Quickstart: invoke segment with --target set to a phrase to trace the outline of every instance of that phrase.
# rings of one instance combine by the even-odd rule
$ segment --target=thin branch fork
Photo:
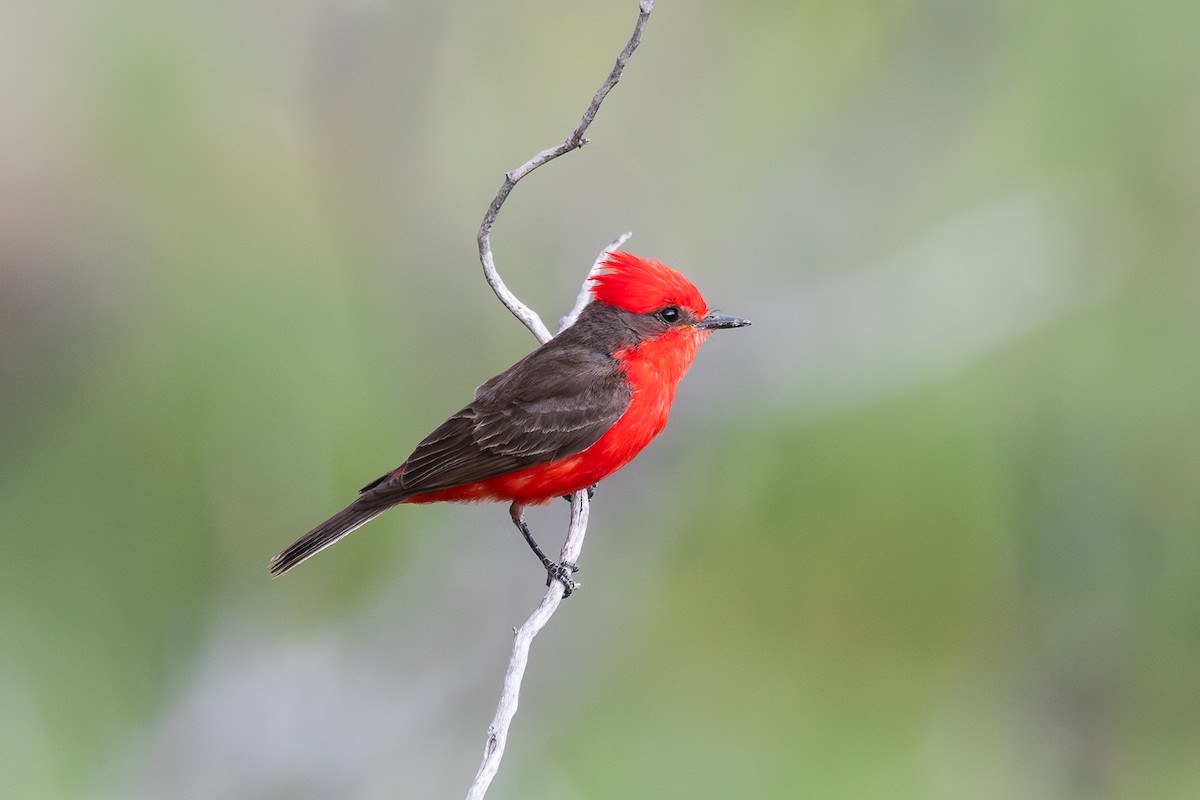
[[[649,16],[653,9],[653,0],[640,0],[638,18],[632,35],[619,55],[611,72],[595,94],[577,126],[560,145],[539,153],[524,164],[507,174],[484,216],[477,238],[480,258],[487,281],[501,302],[543,343],[553,337],[538,315],[511,292],[501,278],[495,265],[490,242],[491,229],[505,201],[517,183],[532,171],[558,157],[581,147],[587,142],[585,133],[595,117],[603,100],[620,79],[627,61],[640,43]],[[565,587],[558,581],[551,581],[539,605],[525,622],[514,631],[514,642],[498,705],[492,722],[489,726],[482,762],[467,794],[467,800],[482,800],[498,770],[504,753],[509,728],[518,706],[519,694],[533,639],[549,621],[562,601]],[[588,521],[590,507],[587,491],[579,491],[571,497],[571,520],[560,558],[573,563],[579,559]],[[588,282],[586,278],[575,306],[562,320],[560,331],[573,323],[588,300]],[[588,275],[588,280],[599,270],[608,253],[621,245],[630,235],[625,233],[601,253]]]

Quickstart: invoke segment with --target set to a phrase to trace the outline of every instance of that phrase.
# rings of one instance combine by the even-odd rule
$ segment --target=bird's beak
[[[733,316],[713,312],[695,323],[696,328],[702,330],[711,330],[742,327],[751,325],[751,321]]]

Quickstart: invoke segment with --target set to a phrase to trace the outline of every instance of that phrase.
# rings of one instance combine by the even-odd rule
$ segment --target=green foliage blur
[[[568,309],[596,252],[628,228],[633,252],[666,261],[692,277],[713,305],[756,323],[706,343],[661,441],[598,491],[584,556],[583,584],[537,641],[505,762],[489,797],[816,798],[1192,798],[1200,796],[1200,233],[1200,3],[661,2],[638,52],[590,132],[592,143],[523,181],[501,214],[492,243],[507,283],[551,323]],[[461,796],[474,775],[508,655],[509,634],[541,597],[541,577],[500,507],[399,508],[279,581],[267,578],[268,558],[406,455],[415,442],[533,344],[481,280],[473,236],[504,172],[567,135],[633,26],[636,2],[92,3],[61,1],[0,7],[0,797],[29,798],[357,798]],[[567,520],[565,505],[537,512],[534,529],[554,550]]]

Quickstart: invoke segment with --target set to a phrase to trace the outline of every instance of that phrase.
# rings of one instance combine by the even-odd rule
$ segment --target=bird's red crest
[[[603,270],[593,277],[591,291],[597,301],[634,313],[648,313],[670,305],[684,306],[700,317],[708,313],[707,305],[696,287],[683,275],[660,262],[644,259],[623,251],[613,251],[603,263]]]

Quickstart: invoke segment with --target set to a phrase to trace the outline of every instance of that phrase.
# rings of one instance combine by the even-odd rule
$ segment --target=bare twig
[[[552,581],[537,608],[519,628],[515,629],[513,648],[495,715],[488,729],[483,760],[467,795],[467,800],[482,800],[499,768],[505,749],[509,727],[518,707],[519,693],[533,639],[545,627],[563,599],[564,585],[557,581]],[[589,516],[589,501],[585,490],[572,495],[571,522],[566,540],[561,551],[561,560],[576,561],[580,554]]]
[[[583,146],[588,141],[584,134],[593,121],[603,100],[620,79],[627,61],[641,41],[647,20],[653,9],[653,0],[639,0],[639,15],[631,38],[618,56],[611,72],[595,94],[577,126],[565,140],[555,147],[542,151],[519,167],[507,173],[497,193],[485,213],[477,237],[480,258],[487,281],[501,302],[543,343],[551,339],[551,333],[537,314],[512,293],[501,278],[495,265],[490,242],[491,229],[502,206],[517,183],[532,171],[558,157]]]
[[[619,55],[611,72],[596,93],[577,126],[562,144],[540,153],[517,169],[509,172],[485,214],[477,237],[480,257],[486,279],[502,303],[544,344],[552,336],[537,314],[514,295],[503,282],[496,268],[490,245],[490,232],[502,206],[518,181],[538,167],[587,143],[584,134],[594,119],[604,98],[619,80],[628,59],[640,43],[649,16],[653,9],[653,0],[639,0],[639,15],[630,39]],[[499,768],[505,749],[509,727],[518,707],[519,693],[533,639],[549,621],[562,601],[565,587],[558,581],[551,581],[539,605],[525,622],[515,631],[513,647],[496,712],[488,731],[483,759],[467,794],[467,800],[482,800]],[[585,490],[572,495],[571,523],[560,556],[561,561],[576,562],[580,555],[589,517],[589,500]],[[589,282],[586,278],[575,308],[563,320],[562,328],[569,327],[587,300]],[[601,253],[588,276],[589,280],[610,250],[620,246],[630,234],[625,234]]]

